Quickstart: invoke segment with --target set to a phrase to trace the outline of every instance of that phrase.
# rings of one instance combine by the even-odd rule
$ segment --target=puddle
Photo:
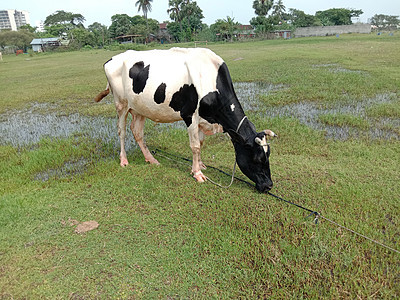
[[[40,113],[29,110],[19,112],[15,112],[8,115],[3,114],[0,123],[0,128],[1,144],[10,144],[15,147],[19,147],[38,143],[43,137],[56,138],[65,138],[78,133],[93,139],[98,139],[105,143],[112,143],[116,148],[120,145],[117,131],[116,118],[93,117],[83,116],[76,113],[68,115],[59,115],[55,113],[49,113],[45,115]],[[126,145],[128,150],[133,148],[135,144],[133,137],[127,134]]]
[[[90,160],[88,159],[82,158],[82,159],[75,161],[71,161],[67,162],[62,166],[59,168],[49,169],[42,172],[38,173],[34,176],[34,179],[40,181],[47,181],[51,178],[63,178],[80,174],[83,174],[86,167],[90,162]]]
[[[350,73],[363,74],[367,74],[366,72],[359,70],[353,70],[347,69],[337,64],[331,63],[333,64],[321,64],[313,65],[314,68],[323,68],[333,73]]]
[[[325,131],[328,138],[343,139],[368,135],[373,138],[379,138],[388,139],[392,138],[399,139],[399,129],[400,119],[393,118],[368,119],[371,129],[365,130],[349,127],[329,126],[319,121],[319,116],[323,114],[337,114],[348,113],[367,119],[366,109],[375,104],[392,102],[398,97],[394,94],[384,94],[371,98],[352,102],[350,98],[347,103],[340,103],[332,107],[327,108],[311,102],[305,102],[275,107],[266,108],[264,104],[259,100],[259,95],[266,95],[277,90],[284,89],[285,85],[272,85],[267,83],[251,82],[240,82],[234,84],[236,93],[243,107],[246,112],[252,111],[268,117],[288,117],[297,119],[302,123],[314,129]],[[59,115],[54,104],[33,104],[29,109],[0,115],[0,144],[10,144],[16,147],[21,147],[38,143],[43,137],[56,138],[65,138],[77,134],[83,135],[88,138],[99,140],[106,144],[111,144],[118,155],[120,147],[119,137],[117,133],[117,122],[116,117],[112,118],[83,116],[77,113],[66,115]],[[127,126],[126,151],[132,151],[136,146],[133,136]],[[161,124],[156,126],[187,129],[183,122],[177,122],[173,124]],[[47,109],[51,112],[45,114],[41,113]],[[127,124],[129,127],[130,117],[129,115]]]
[[[331,138],[343,140],[350,138],[356,138],[362,136],[367,136],[371,138],[396,139],[400,138],[398,134],[395,130],[385,129],[383,125],[390,125],[399,128],[400,119],[384,118],[376,119],[368,118],[365,111],[373,104],[389,103],[395,100],[395,94],[382,94],[372,98],[368,98],[363,100],[337,104],[333,107],[327,108],[322,107],[318,104],[310,102],[304,102],[281,106],[268,108],[263,115],[271,117],[288,117],[297,119],[302,123],[314,129],[326,132],[327,138]],[[319,121],[319,116],[326,114],[349,114],[361,117],[369,122],[371,126],[366,130],[349,126],[333,126],[325,124]]]
[[[261,82],[235,82],[234,85],[235,92],[245,112],[253,111],[257,111],[261,110],[264,106],[264,104],[260,102],[259,95],[267,95],[275,91],[281,90],[285,88],[285,85],[275,85],[267,83]]]

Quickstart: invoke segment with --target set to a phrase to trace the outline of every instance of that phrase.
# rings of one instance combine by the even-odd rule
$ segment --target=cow
[[[256,189],[261,192],[269,191],[273,186],[269,164],[270,148],[266,138],[276,136],[271,130],[257,132],[253,123],[249,121],[242,108],[235,93],[228,68],[223,59],[210,50],[202,48],[174,48],[167,50],[160,50],[138,51],[129,50],[113,57],[103,65],[107,79],[107,88],[95,97],[96,103],[112,92],[118,117],[118,132],[121,146],[120,155],[120,166],[129,165],[125,150],[126,120],[129,112],[132,116],[132,121],[130,127],[146,161],[153,164],[159,164],[145,144],[143,131],[146,118],[161,123],[170,123],[183,120],[187,127],[190,145],[193,154],[192,171],[193,177],[199,182],[206,182],[206,176],[201,172],[205,167],[201,160],[200,151],[205,135],[209,135],[219,132],[226,132],[230,137],[236,153],[236,161],[239,167],[246,176],[256,184]]]

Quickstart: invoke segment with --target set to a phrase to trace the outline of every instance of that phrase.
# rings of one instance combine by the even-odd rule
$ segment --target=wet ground
[[[260,95],[266,95],[287,88],[282,85],[273,85],[265,83],[249,82],[251,83],[240,82],[234,84],[236,93],[245,111],[259,114],[265,117],[285,117],[298,119],[300,123],[325,133],[327,138],[340,139],[357,138],[361,136],[366,137],[384,139],[399,139],[400,118],[390,118],[368,119],[366,111],[372,104],[389,103],[395,101],[397,95],[391,94],[384,94],[371,98],[340,103],[328,108],[317,103],[305,102],[266,108],[264,103],[259,99]],[[37,144],[43,137],[56,138],[66,138],[78,134],[90,139],[99,140],[105,144],[111,144],[114,151],[113,156],[118,157],[120,147],[116,123],[116,118],[94,117],[86,116],[76,113],[64,115],[57,112],[57,107],[53,107],[52,104],[41,104],[37,103],[22,111],[15,111],[0,115],[0,144],[10,144],[15,147],[22,147]],[[34,180],[46,181],[52,178],[58,178],[72,176],[83,173],[91,159],[82,158],[77,160],[66,162],[62,167],[46,170],[35,175]],[[325,114],[350,114],[367,120],[370,125],[367,129],[363,129],[347,126],[330,126],[320,121],[320,116]],[[129,153],[136,145],[131,132],[127,131],[126,148]],[[346,72],[335,65],[319,65],[315,68],[327,68],[333,72]],[[183,121],[172,124],[160,124],[155,126],[171,126],[185,130],[185,125]],[[104,99],[112,106],[112,99]]]
[[[372,98],[355,101],[337,104],[330,108],[323,107],[317,103],[305,102],[275,107],[267,107],[261,103],[259,96],[269,94],[287,87],[280,85],[274,85],[256,82],[240,82],[234,84],[237,95],[245,111],[256,112],[266,117],[288,117],[297,119],[302,123],[314,129],[324,131],[328,138],[343,139],[368,135],[372,138],[399,139],[398,131],[389,130],[387,125],[399,128],[400,124],[400,119],[387,118],[373,119],[368,119],[365,110],[373,104],[389,103],[395,100],[395,94],[382,94]],[[116,125],[116,118],[94,117],[81,115],[77,113],[66,115],[56,113],[54,108],[49,110],[54,112],[43,114],[49,104],[34,104],[30,107],[22,111],[17,111],[6,114],[0,115],[0,144],[10,144],[17,147],[38,143],[42,137],[59,138],[66,138],[76,133],[83,134],[92,139],[98,139],[106,143],[113,143],[119,149],[119,140]],[[348,126],[330,126],[319,121],[319,116],[325,114],[342,114],[342,113],[355,115],[367,119],[371,126],[367,130]],[[128,150],[135,146],[132,134],[128,133],[126,142]],[[173,126],[184,129],[185,125],[181,122],[177,122]],[[335,65],[324,65],[315,67],[336,68]]]

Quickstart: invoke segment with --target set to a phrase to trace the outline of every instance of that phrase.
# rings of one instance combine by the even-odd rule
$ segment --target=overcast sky
[[[82,14],[86,19],[86,26],[96,22],[109,26],[111,23],[111,16],[124,13],[132,16],[137,14],[137,9],[135,6],[136,0],[115,0],[111,1],[97,0],[31,0],[6,1],[1,0],[0,9],[8,9],[27,10],[30,14],[31,25],[35,26],[36,21],[45,20],[46,17],[58,10]],[[294,8],[301,10],[309,14],[314,15],[316,11],[334,8],[346,8],[361,9],[364,13],[360,18],[360,22],[365,22],[375,14],[400,15],[400,0],[382,0],[378,1],[366,0],[296,0],[282,0],[287,9]],[[226,18],[227,16],[234,17],[234,20],[243,24],[249,24],[250,19],[255,16],[252,6],[253,0],[196,0],[197,4],[203,11],[204,18],[203,22],[209,25],[215,23],[216,20]],[[167,13],[168,5],[168,0],[153,0],[152,10],[147,16],[160,22],[170,20]]]

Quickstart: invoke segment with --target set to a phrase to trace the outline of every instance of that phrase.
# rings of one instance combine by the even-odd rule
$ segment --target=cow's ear
[[[242,136],[241,136],[235,131],[231,129],[229,131],[228,129],[228,134],[229,134],[234,144],[235,143],[240,143],[238,144],[244,145],[245,143],[245,141]]]

